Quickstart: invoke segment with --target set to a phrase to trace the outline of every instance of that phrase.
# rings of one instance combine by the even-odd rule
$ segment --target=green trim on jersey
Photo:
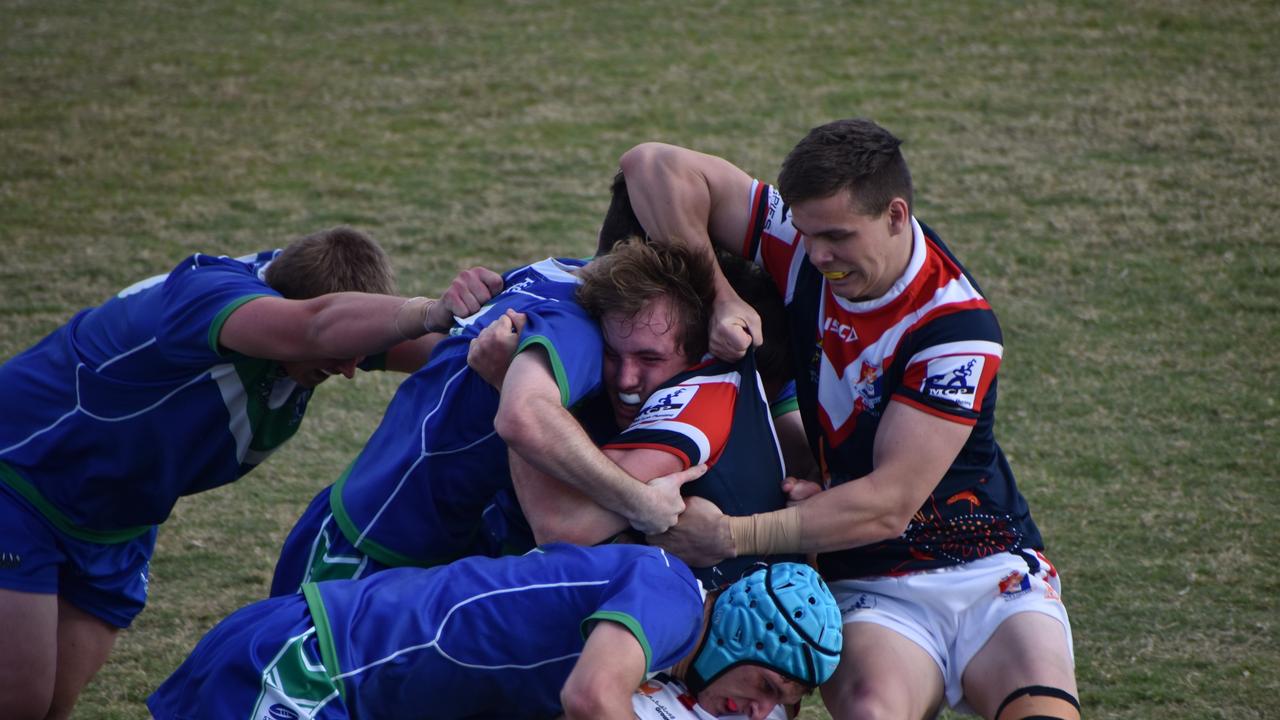
[[[276,381],[282,379],[279,361],[244,357],[232,363],[245,393],[245,410],[251,432],[250,449],[258,453],[270,453],[292,437],[300,426],[302,418],[295,410],[298,394],[302,392],[310,393],[309,389],[296,387],[285,402],[275,409],[270,408],[268,404]]]
[[[320,649],[322,662],[329,673],[329,678],[333,683],[343,701],[347,702],[347,692],[344,680],[340,676],[342,671],[333,637],[332,630],[321,593],[315,583],[302,584],[301,591],[307,603],[317,635],[318,644]]]
[[[278,717],[270,711],[279,705],[301,714],[302,717],[313,717],[317,711],[340,693],[337,686],[323,660],[310,657],[306,647],[307,640],[318,633],[314,626],[302,634],[291,638],[262,672],[261,689],[250,718]]]
[[[368,538],[359,541],[362,532],[343,505],[341,500],[344,487],[355,461],[353,461],[334,485],[330,493],[330,507],[337,525],[346,538],[356,549],[377,561],[386,565],[396,567],[403,567],[407,566],[428,568],[446,564],[458,559],[460,556],[439,556],[428,558],[415,558],[390,549]],[[478,524],[465,544],[470,545],[480,530]]]
[[[209,328],[207,339],[210,349],[215,353],[221,356],[226,354],[220,349],[219,338],[222,327],[231,313],[251,300],[262,297],[276,297],[266,293],[248,295],[234,300],[221,310],[214,318]]]
[[[797,395],[770,405],[771,418],[776,419],[790,412],[799,410]]]
[[[534,336],[522,340],[516,350],[517,354],[532,346],[539,346],[546,352],[552,369],[555,380],[560,392],[560,399],[562,407],[568,407],[570,399],[570,390],[563,363],[557,351],[548,338],[541,336]]]
[[[36,487],[19,475],[17,471],[0,460],[0,481],[22,496],[29,502],[51,523],[61,532],[78,539],[101,544],[117,544],[133,540],[152,529],[152,525],[130,527],[111,531],[101,531],[78,527],[59,510],[44,498]]]
[[[652,661],[652,650],[643,629],[635,618],[630,615],[614,611],[599,611],[589,616],[581,623],[580,630],[585,641],[592,626],[599,621],[612,621],[625,627],[636,639],[639,643],[645,656],[645,672],[649,672]]]

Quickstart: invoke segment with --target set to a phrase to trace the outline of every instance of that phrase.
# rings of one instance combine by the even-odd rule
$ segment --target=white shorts
[[[1014,553],[1002,553],[960,565],[897,576],[886,576],[828,582],[841,610],[844,623],[871,622],[899,633],[923,648],[935,661],[943,675],[947,704],[960,710],[971,711],[960,703],[963,697],[962,674],[970,661],[1005,619],[1022,612],[1039,612],[1058,619],[1064,628],[1068,650],[1074,653],[1069,618],[1060,597],[1061,587],[1057,571],[1039,551],[1027,550],[1028,557],[1034,558],[1040,568],[1033,574],[1025,557]]]

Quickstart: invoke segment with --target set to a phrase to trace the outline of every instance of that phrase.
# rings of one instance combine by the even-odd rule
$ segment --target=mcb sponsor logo
[[[690,403],[697,392],[697,386],[681,386],[665,390],[661,390],[654,394],[636,416],[635,422],[653,422],[672,419],[678,416],[684,407]]]
[[[948,400],[971,410],[975,405],[977,379],[981,377],[985,359],[980,356],[946,356],[930,360],[927,365],[926,376],[920,389],[926,395]]]

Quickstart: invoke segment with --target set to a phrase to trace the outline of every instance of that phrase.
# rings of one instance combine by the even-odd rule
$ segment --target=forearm
[[[870,475],[820,493],[792,507],[776,511],[748,516],[727,518],[735,555],[826,552],[860,546],[896,537],[904,530],[910,517],[900,506],[886,501],[891,495],[876,492],[877,479]]]
[[[582,545],[593,545],[607,540],[628,527],[627,519],[604,508],[582,492],[542,472],[527,462],[513,450],[509,455],[509,463],[513,484],[520,507],[532,530],[537,544],[564,542]]]
[[[404,342],[417,340],[428,332],[428,314],[438,301],[426,298],[405,299],[401,297],[351,292],[326,295],[308,301],[305,341],[309,350],[308,357],[348,358],[377,353]]]
[[[605,509],[629,519],[640,517],[645,507],[645,486],[608,459],[592,442],[578,423],[563,407],[539,398],[531,398],[519,412],[498,417],[497,429],[510,448],[538,470],[571,486]]]

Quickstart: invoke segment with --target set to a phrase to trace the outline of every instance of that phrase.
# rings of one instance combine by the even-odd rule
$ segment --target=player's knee
[[[906,708],[900,706],[885,695],[868,686],[855,686],[843,692],[835,692],[823,687],[823,701],[833,717],[837,717],[843,720],[887,720],[908,716]]]
[[[51,682],[49,687],[42,690],[28,686],[21,688],[6,688],[0,691],[0,717],[16,720],[40,720],[46,717],[51,708],[52,700],[52,689]]]
[[[1080,720],[1080,705],[1077,698],[1070,693],[1060,689],[1039,685],[1034,685],[1017,689],[1008,695],[997,709],[994,720]]]

